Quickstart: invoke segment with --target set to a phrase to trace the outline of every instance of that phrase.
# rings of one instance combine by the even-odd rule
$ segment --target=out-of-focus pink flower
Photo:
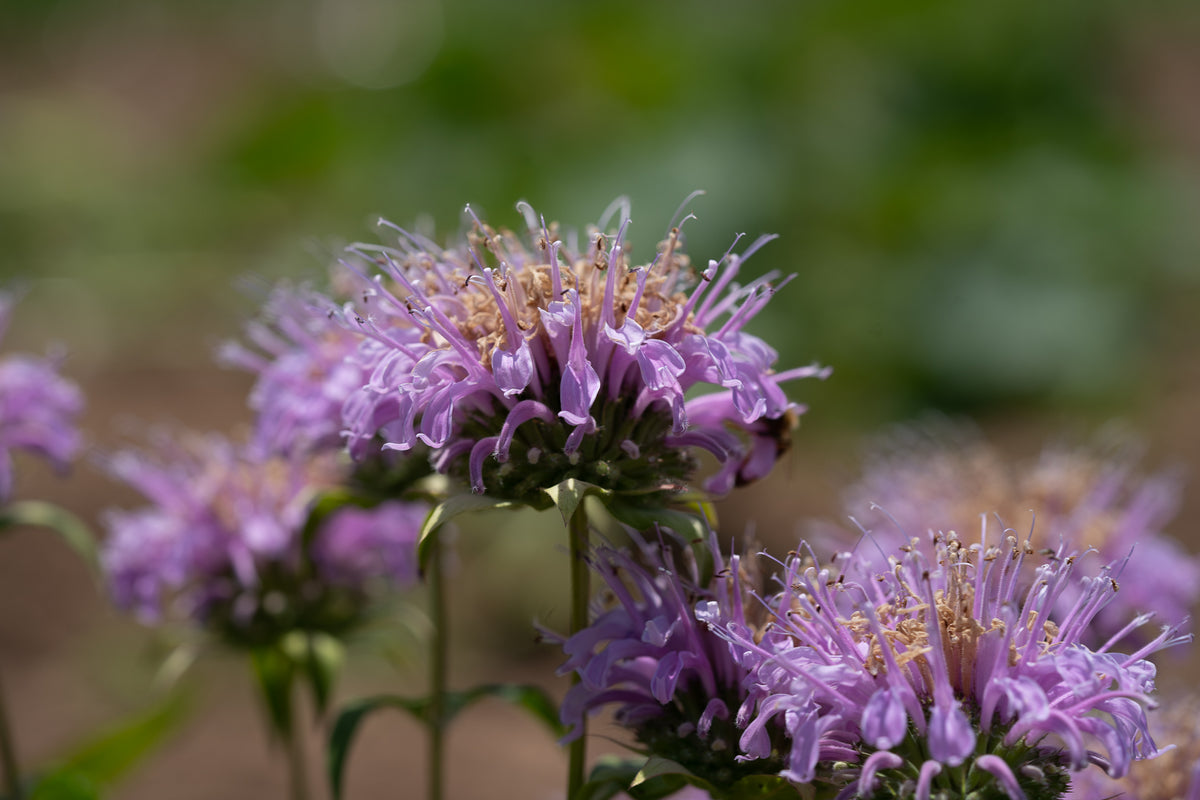
[[[83,407],[83,396],[76,384],[60,376],[57,359],[15,354],[0,358],[0,504],[11,496],[13,488],[13,467],[11,453],[15,450],[27,451],[47,459],[58,469],[64,469],[80,450],[81,439],[77,426],[77,418]],[[15,302],[13,295],[0,292],[0,340],[6,330]]]

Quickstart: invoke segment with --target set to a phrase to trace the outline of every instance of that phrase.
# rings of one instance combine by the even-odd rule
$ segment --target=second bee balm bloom
[[[404,451],[423,443],[433,449],[436,469],[466,478],[474,491],[523,501],[570,477],[618,491],[668,490],[688,481],[697,467],[691,448],[709,450],[721,465],[706,487],[718,493],[765,474],[781,451],[793,415],[801,411],[779,388],[782,381],[827,374],[815,366],[775,373],[776,351],[742,328],[772,297],[774,274],[741,286],[734,281],[745,259],[773,237],[760,237],[739,255],[732,250],[697,272],[683,253],[680,229],[673,226],[648,263],[633,263],[626,237],[630,222],[627,207],[619,203],[583,234],[548,225],[522,203],[528,235],[493,229],[475,217],[466,242],[448,250],[402,230],[394,246],[356,246],[345,264],[367,284],[346,319],[367,337],[357,355],[371,375],[366,387],[348,400],[345,409],[352,449],[362,454],[379,445]],[[689,389],[709,384],[713,393],[688,398]]]

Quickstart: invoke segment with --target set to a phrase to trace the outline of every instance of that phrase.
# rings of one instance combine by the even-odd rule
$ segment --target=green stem
[[[289,774],[290,792],[290,800],[308,800],[310,796],[307,771],[306,756],[302,731],[303,727],[294,720],[289,730],[284,735]]]
[[[431,612],[434,629],[433,651],[431,655],[430,698],[428,725],[429,747],[429,800],[441,800],[443,793],[446,716],[445,703],[447,688],[448,643],[449,639],[443,569],[442,546],[441,541],[434,541],[430,562],[429,581],[431,597]]]
[[[11,800],[22,800],[24,794],[22,789],[16,756],[14,738],[8,720],[2,685],[0,685],[0,760],[4,769],[6,793]]]
[[[588,626],[588,602],[590,597],[588,551],[589,526],[583,502],[580,502],[569,522],[571,602],[570,635],[576,634]],[[586,714],[579,726],[579,736],[569,744],[567,800],[574,800],[585,781],[586,759]],[[582,680],[577,673],[572,673],[571,686],[578,684]]]

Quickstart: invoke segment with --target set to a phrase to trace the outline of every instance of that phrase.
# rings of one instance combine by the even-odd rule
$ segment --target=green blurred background
[[[1200,466],[1200,369],[1191,354],[1200,337],[1200,14],[1191,3],[1010,0],[1003,2],[483,2],[479,0],[210,0],[201,4],[139,0],[0,0],[0,284],[23,283],[27,291],[4,348],[41,350],[49,339],[68,350],[67,370],[89,390],[91,439],[102,447],[142,419],[224,428],[245,423],[246,377],[213,369],[210,354],[255,308],[243,278],[319,277],[343,242],[375,238],[379,215],[406,226],[428,216],[447,237],[459,230],[467,201],[497,224],[516,224],[519,198],[568,226],[592,222],[617,194],[632,197],[634,254],[650,252],[681,199],[704,188],[687,231],[693,258],[720,257],[736,232],[782,234],[747,265],[799,274],[751,327],[778,347],[784,367],[818,360],[836,369],[829,382],[795,384],[793,396],[811,404],[794,455],[772,480],[726,501],[721,510],[733,533],[754,522],[786,541],[800,515],[831,514],[862,434],[932,409],[971,416],[1013,452],[1031,453],[1048,433],[1085,430],[1115,416],[1144,432],[1158,461]],[[96,609],[96,594],[52,546],[24,536],[0,562],[0,658],[26,689],[16,713],[29,728],[28,758],[43,758],[126,701],[92,667],[121,663],[112,641],[137,650],[138,636]],[[465,626],[463,650],[480,664],[536,650],[526,633],[529,615],[561,614],[561,581],[517,597],[510,575],[556,539],[519,533],[475,541],[478,556],[464,555],[463,617],[486,601],[492,614]],[[210,751],[195,732],[128,790],[128,797],[234,797],[278,790],[248,709],[239,722],[255,748]],[[57,498],[84,514],[128,498],[83,468],[65,485],[33,470],[23,490]],[[80,681],[92,685],[74,705],[41,701]],[[554,761],[553,745],[533,733],[528,758]],[[507,755],[514,774],[541,773]],[[182,773],[198,783],[190,795],[174,782]],[[384,787],[396,764],[374,766]]]

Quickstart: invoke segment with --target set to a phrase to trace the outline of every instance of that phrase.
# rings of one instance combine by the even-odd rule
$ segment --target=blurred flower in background
[[[937,421],[899,428],[879,440],[868,454],[862,478],[844,492],[844,512],[862,528],[818,526],[817,540],[822,548],[853,550],[859,558],[884,562],[883,554],[915,538],[927,542],[929,534],[955,532],[966,537],[997,520],[1028,538],[1036,549],[1054,552],[1065,546],[1091,566],[1108,565],[1120,586],[1115,596],[1097,616],[1091,636],[1108,638],[1142,613],[1151,612],[1160,624],[1183,624],[1200,595],[1200,561],[1164,531],[1179,507],[1182,478],[1176,471],[1145,475],[1139,468],[1140,447],[1128,437],[1100,437],[1084,446],[1048,445],[1035,460],[1023,461],[1006,458],[968,425]],[[1074,594],[1067,591],[1062,602],[1073,602]]]
[[[342,408],[348,398],[360,390],[368,377],[363,368],[349,358],[359,345],[359,337],[332,319],[328,300],[307,288],[283,284],[273,287],[258,318],[244,326],[248,345],[233,340],[223,344],[217,356],[224,365],[243,368],[258,375],[247,402],[255,413],[254,448],[275,453],[337,451],[344,446]]]
[[[20,354],[0,355],[0,504],[6,503],[13,491],[14,483],[12,451],[26,451],[46,459],[62,471],[79,451],[82,442],[78,426],[78,417],[83,408],[83,396],[77,384],[59,375],[59,359],[54,357],[37,357]],[[15,295],[0,292],[0,341],[4,336],[17,300]]]
[[[318,632],[341,636],[363,622],[381,588],[412,586],[417,580],[416,539],[426,509],[419,505],[390,501],[369,510],[345,505],[325,515],[313,515],[321,494],[335,489],[346,479],[346,465],[334,456],[283,456],[266,454],[212,435],[185,439],[181,444],[161,440],[154,455],[125,450],[107,459],[109,473],[140,491],[152,505],[133,511],[110,511],[105,520],[110,533],[102,556],[115,601],[148,623],[188,619],[213,631],[231,644],[252,647],[272,644],[291,631]]]

